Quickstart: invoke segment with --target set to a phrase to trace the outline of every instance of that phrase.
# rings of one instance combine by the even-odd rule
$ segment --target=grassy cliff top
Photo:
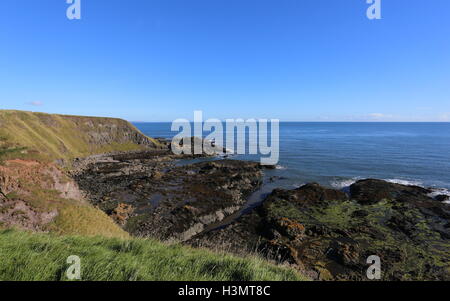
[[[202,249],[195,249],[178,245],[167,245],[153,240],[137,239],[124,240],[99,237],[57,236],[46,234],[33,234],[11,230],[0,230],[0,280],[20,281],[27,280],[43,280],[50,281],[67,280],[65,272],[70,265],[65,262],[70,255],[78,255],[81,260],[81,280],[103,280],[112,281],[119,280],[123,281],[134,280],[174,280],[178,281],[217,280],[242,280],[253,281],[269,280],[273,281],[282,280],[300,281],[308,279],[292,269],[276,266],[255,257],[242,258],[226,254],[216,253]]]
[[[124,120],[115,118],[95,117],[60,115],[23,111],[7,110],[0,110],[0,155],[23,157],[28,157],[53,160],[58,159],[69,159],[107,152],[135,150],[147,147],[154,147],[158,145],[157,141],[144,135],[130,123]]]

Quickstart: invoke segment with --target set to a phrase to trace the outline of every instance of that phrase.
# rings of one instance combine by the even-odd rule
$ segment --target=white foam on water
[[[434,192],[430,193],[430,196],[434,196],[443,195],[450,196],[450,190],[443,188],[432,188],[430,189]]]
[[[217,156],[221,158],[230,157],[235,157],[236,155],[230,152],[225,152],[227,153],[218,153]]]
[[[337,189],[342,189],[350,186],[355,183],[362,178],[356,177],[355,178],[339,180],[334,180],[330,182],[331,186]]]
[[[384,179],[384,181],[392,183],[404,185],[409,186],[417,186],[425,188],[432,190],[432,192],[427,196],[434,198],[440,195],[445,195],[450,197],[450,190],[445,188],[435,188],[425,187],[422,182],[414,180],[410,180],[400,179],[390,178],[392,179]],[[354,178],[334,180],[329,184],[336,189],[343,189],[348,187],[362,179],[361,177],[354,177]],[[450,199],[443,202],[450,204]]]
[[[280,170],[284,170],[288,168],[285,167],[280,165],[276,165],[275,169]]]
[[[385,181],[396,184],[398,184],[410,186],[419,186],[423,187],[423,183],[419,181],[410,180],[398,179],[385,179]]]
[[[418,181],[411,180],[393,179],[386,179],[386,181],[393,183],[404,185],[410,185],[417,186],[432,190],[432,192],[428,194],[429,197],[434,198],[437,196],[441,195],[445,195],[450,197],[450,190],[445,188],[442,188],[426,187],[422,182]],[[446,201],[443,202],[449,204],[450,204],[450,199]]]
[[[450,190],[445,188],[431,188],[432,191],[428,196],[433,198],[440,195],[445,195],[449,197],[450,198],[450,194]],[[450,204],[450,199],[449,200],[443,202],[449,204]]]

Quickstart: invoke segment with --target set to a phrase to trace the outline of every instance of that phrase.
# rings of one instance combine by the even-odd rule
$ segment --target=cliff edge
[[[97,117],[71,116],[12,110],[0,110],[0,155],[10,155],[15,152],[15,156],[54,160],[59,159],[70,159],[108,152],[137,150],[147,148],[159,148],[159,143],[155,140],[144,135],[129,122],[121,119]]]
[[[83,157],[103,153],[160,148],[159,142],[144,135],[126,120],[111,118],[70,116],[20,111],[0,110],[0,227],[14,228],[63,234],[88,235],[100,235],[108,237],[128,237],[128,234],[118,227],[106,214],[90,205],[77,185],[57,162],[69,167],[73,158]]]

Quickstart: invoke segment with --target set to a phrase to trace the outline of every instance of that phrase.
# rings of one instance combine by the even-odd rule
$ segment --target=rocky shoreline
[[[175,156],[170,151],[156,151],[134,152],[90,157],[76,160],[71,175],[92,204],[104,211],[133,236],[154,237],[167,241],[182,242],[203,231],[206,226],[221,220],[239,210],[245,204],[247,196],[261,185],[263,167],[256,163],[229,160],[209,161],[179,166],[173,163],[178,159],[193,159],[192,156]]]
[[[177,160],[195,159],[191,156],[175,156],[168,148],[95,156],[75,160],[71,175],[91,203],[113,218],[121,227],[134,236],[145,237],[155,237],[168,242],[180,242],[194,246],[231,251],[238,254],[255,253],[277,262],[291,265],[316,280],[366,280],[367,256],[378,255],[383,263],[383,280],[450,280],[450,205],[444,203],[444,196],[430,197],[431,190],[415,186],[408,186],[372,179],[358,181],[346,191],[331,189],[313,183],[291,190],[275,189],[254,209],[219,227],[211,227],[235,215],[243,209],[250,195],[260,188],[263,183],[265,167],[253,162],[214,159],[188,164],[176,164]]]

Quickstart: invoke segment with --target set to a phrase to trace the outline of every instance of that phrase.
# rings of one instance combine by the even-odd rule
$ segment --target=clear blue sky
[[[286,121],[362,120],[417,121],[450,121],[450,0],[382,0],[382,20],[367,20],[365,0],[82,0],[82,20],[69,21],[66,17],[66,0],[2,0],[0,6],[0,108],[87,115],[114,116],[134,121],[170,121],[176,118],[193,118],[193,110],[204,110],[205,117],[224,118],[279,118]]]

